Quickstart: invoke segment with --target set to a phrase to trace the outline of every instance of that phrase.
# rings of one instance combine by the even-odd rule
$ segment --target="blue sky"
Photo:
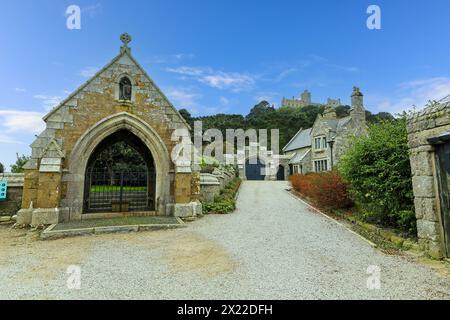
[[[81,1],[31,0],[1,1],[0,15],[0,159],[7,167],[14,162],[16,153],[30,154],[29,145],[43,127],[42,116],[52,107],[83,83],[92,74],[111,60],[119,51],[119,35],[125,31],[131,34],[133,54],[177,108],[186,108],[197,116],[220,112],[245,114],[262,98],[278,106],[282,97],[298,96],[304,89],[311,90],[315,102],[325,101],[327,97],[339,98],[347,104],[353,85],[359,85],[365,96],[366,106],[371,112],[386,111],[395,113],[415,105],[420,108],[430,99],[440,99],[450,93],[450,61],[449,56],[450,2],[445,0],[414,1],[316,0],[312,1],[226,0]],[[367,7],[371,4],[379,5],[382,13],[382,30],[370,30],[366,27]],[[65,8],[73,4],[81,7],[81,30],[67,30]]]

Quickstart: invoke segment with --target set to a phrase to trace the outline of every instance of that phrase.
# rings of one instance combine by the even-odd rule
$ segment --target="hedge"
[[[414,212],[414,208],[411,171],[407,141],[406,118],[402,118],[392,121],[385,121],[371,126],[368,131],[368,135],[355,138],[350,149],[344,154],[339,163],[339,171],[345,180],[349,183],[351,196],[361,210],[363,218],[367,221],[388,227],[393,227],[414,234],[416,230],[416,222]]]

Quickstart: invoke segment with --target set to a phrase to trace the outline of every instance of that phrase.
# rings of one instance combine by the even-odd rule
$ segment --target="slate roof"
[[[297,133],[291,140],[283,149],[284,152],[286,152],[303,148],[311,146],[311,132],[312,128],[308,128],[310,129],[300,129]]]
[[[287,152],[303,148],[310,147],[312,144],[311,139],[311,135],[312,127],[307,129],[300,129],[294,137],[288,143],[282,150],[283,152]],[[343,127],[349,123],[352,119],[350,115],[346,117],[337,119],[323,119],[320,121],[326,122],[331,131],[333,131],[336,133],[341,131]]]
[[[308,147],[301,150],[298,150],[295,154],[291,159],[289,162],[289,164],[293,164],[300,163],[311,150],[312,149]]]
[[[347,124],[351,119],[351,116],[348,116],[343,118],[337,119],[322,119],[322,121],[326,122],[331,129],[332,130],[337,132],[337,131],[341,130],[343,126]]]

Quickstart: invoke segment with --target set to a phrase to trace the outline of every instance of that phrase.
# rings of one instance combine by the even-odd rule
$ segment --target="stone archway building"
[[[199,191],[199,173],[188,164],[175,165],[171,158],[171,153],[178,141],[172,141],[172,135],[175,129],[189,129],[188,125],[182,117],[131,54],[128,44],[131,38],[127,35],[120,37],[125,44],[121,47],[119,55],[44,117],[46,128],[32,144],[32,156],[25,168],[25,177],[22,207],[18,214],[18,224],[44,225],[70,220],[79,220],[86,216],[83,209],[85,176],[88,160],[98,145],[108,137],[121,130],[127,130],[142,141],[152,155],[156,172],[155,210],[145,214],[185,216],[192,216],[202,211],[198,201]]]
[[[264,168],[261,173],[263,180],[269,181],[273,181],[278,180],[278,172],[281,166],[284,171],[283,176],[283,180],[287,180],[289,173],[289,168],[288,164],[289,160],[289,157],[285,155],[274,154],[274,152],[269,150],[269,152],[265,146],[262,146],[257,143],[250,143],[250,146],[246,146],[244,152],[241,157],[237,156],[237,160],[239,177],[243,180],[247,180],[247,165],[249,162],[254,165],[260,162]]]

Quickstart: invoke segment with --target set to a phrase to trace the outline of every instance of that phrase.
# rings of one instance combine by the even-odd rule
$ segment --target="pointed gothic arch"
[[[88,130],[79,138],[72,151],[70,157],[69,173],[67,188],[67,197],[61,201],[72,208],[75,219],[80,217],[83,212],[84,204],[84,198],[85,174],[91,156],[101,142],[114,133],[120,130],[127,130],[137,137],[148,149],[153,157],[156,172],[155,197],[155,202],[156,210],[160,214],[165,214],[164,209],[165,205],[170,199],[170,188],[168,179],[170,159],[167,149],[161,138],[152,127],[135,116],[126,112],[122,112],[103,119]]]

